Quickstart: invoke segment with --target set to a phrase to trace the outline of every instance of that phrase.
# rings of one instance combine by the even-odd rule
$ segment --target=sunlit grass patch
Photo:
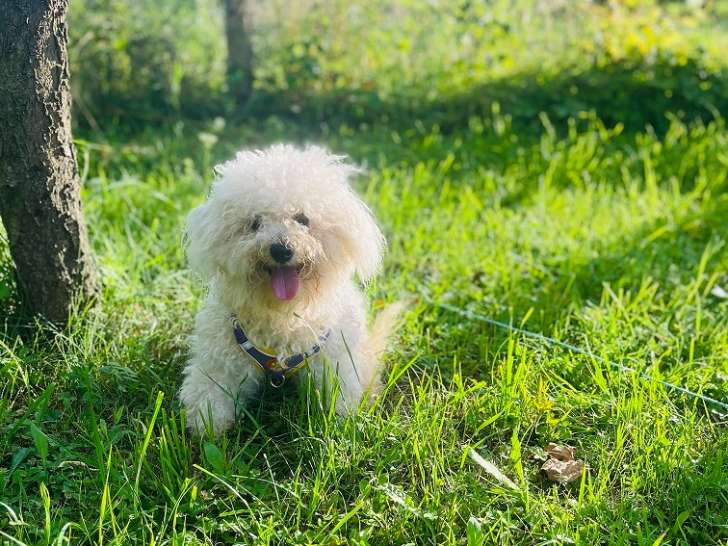
[[[365,85],[366,74],[376,75],[383,90],[413,79],[423,65],[464,100],[442,103],[427,94],[428,80],[410,91],[422,101],[403,109],[388,95],[361,109],[335,96],[312,113],[284,110],[240,124],[218,119],[162,125],[137,132],[84,133],[78,144],[85,212],[103,285],[97,307],[79,310],[63,332],[22,320],[4,244],[0,256],[0,378],[0,542],[114,544],[722,544],[728,539],[728,438],[725,415],[693,397],[666,388],[664,381],[728,402],[728,222],[728,134],[723,119],[685,122],[668,101],[636,103],[617,96],[625,81],[650,100],[663,83],[639,79],[653,67],[685,76],[681,89],[691,89],[696,66],[642,63],[626,72],[618,65],[596,73],[585,98],[558,108],[572,76],[553,74],[519,95],[507,80],[499,89],[509,100],[493,101],[471,79],[492,77],[462,64],[429,65],[459,27],[482,33],[472,20],[451,17],[429,51],[413,51],[422,36],[394,41],[397,29],[370,27],[361,47],[369,51],[384,32],[383,48],[360,66],[349,66],[352,53],[336,47],[324,74],[347,68],[346,84]],[[387,362],[386,389],[375,405],[346,420],[335,417],[331,400],[311,387],[264,393],[245,411],[238,426],[221,438],[191,438],[175,397],[187,352],[186,337],[205,287],[185,268],[181,231],[187,211],[204,199],[213,175],[212,166],[239,149],[281,140],[323,142],[367,168],[355,185],[375,211],[390,243],[383,274],[367,289],[375,305],[407,296],[412,302]],[[549,482],[540,470],[548,441],[573,445],[588,467],[582,479],[565,486]],[[442,302],[569,343],[601,358],[581,355],[438,308],[433,302]],[[661,21],[655,38],[638,25],[655,6],[639,7],[620,34],[634,32],[673,52],[670,32],[694,49],[693,32]],[[515,487],[485,471],[471,452],[496,466]],[[418,55],[416,67],[396,81],[397,69],[409,55]],[[419,4],[408,8],[433,18],[448,7]],[[315,48],[278,51],[282,55],[320,55]],[[337,82],[305,79],[298,89]],[[605,361],[634,368],[643,374],[620,371]],[[569,51],[554,66],[567,66]],[[390,63],[385,71],[368,63]]]

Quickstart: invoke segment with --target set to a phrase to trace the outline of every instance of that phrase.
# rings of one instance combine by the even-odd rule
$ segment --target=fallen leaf
[[[580,479],[584,468],[584,462],[580,460],[573,460],[563,461],[552,458],[545,462],[541,468],[546,474],[549,480],[562,484],[566,484]]]
[[[584,462],[575,458],[576,454],[576,448],[572,446],[559,444],[551,442],[546,446],[545,451],[549,458],[541,467],[541,470],[545,472],[549,480],[562,484],[566,484],[578,480],[581,476],[585,466]]]
[[[561,461],[573,461],[575,457],[575,453],[576,451],[574,447],[566,445],[561,445],[551,442],[547,446],[545,451],[548,456],[554,459]]]

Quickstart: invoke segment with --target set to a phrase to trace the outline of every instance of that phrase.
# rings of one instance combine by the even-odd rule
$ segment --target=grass
[[[184,122],[129,134],[120,129],[79,133],[79,160],[84,179],[84,206],[104,287],[97,307],[79,310],[62,332],[22,319],[4,245],[0,283],[10,285],[0,304],[0,538],[11,544],[550,544],[728,544],[728,418],[695,399],[665,389],[661,379],[728,402],[728,304],[716,287],[728,288],[728,129],[719,115],[705,122],[688,114],[645,119],[652,110],[595,109],[562,115],[544,102],[541,116],[523,117],[511,105],[533,108],[529,96],[510,95],[510,101],[469,110],[425,108],[394,119],[386,98],[347,119],[311,124],[324,110],[254,118],[245,123]],[[358,187],[375,210],[390,241],[384,272],[369,289],[374,308],[404,295],[417,296],[388,360],[386,389],[375,406],[341,422],[316,392],[264,392],[233,431],[220,438],[190,438],[175,395],[187,352],[185,339],[204,288],[186,269],[180,235],[185,213],[204,198],[215,164],[237,148],[283,139],[322,141],[369,167]],[[567,342],[650,374],[652,381],[444,310],[427,300],[458,306]],[[564,487],[550,482],[538,471],[547,442],[570,443],[589,467],[582,480]],[[517,487],[499,482],[468,455],[474,450],[501,470]],[[645,123],[618,123],[631,116]]]

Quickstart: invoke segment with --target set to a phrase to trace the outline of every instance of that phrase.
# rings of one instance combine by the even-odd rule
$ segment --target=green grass
[[[1,246],[0,310],[0,542],[28,544],[587,544],[728,544],[728,418],[695,399],[665,389],[661,379],[728,402],[728,302],[713,288],[728,287],[728,129],[720,116],[708,122],[691,115],[666,116],[665,104],[604,109],[610,92],[624,90],[620,78],[596,95],[592,113],[555,111],[550,101],[536,104],[542,116],[528,114],[539,89],[469,109],[454,101],[439,109],[419,91],[423,103],[396,118],[399,102],[386,97],[332,121],[318,102],[294,119],[286,112],[241,123],[185,122],[128,134],[120,128],[78,134],[86,216],[104,286],[97,307],[79,310],[62,332],[23,319],[11,280],[6,246]],[[315,392],[266,391],[230,433],[218,439],[189,437],[175,396],[187,352],[185,339],[204,288],[185,268],[180,231],[186,212],[205,197],[215,164],[238,148],[282,139],[324,142],[369,167],[358,186],[378,215],[390,241],[384,272],[369,289],[375,307],[403,296],[416,297],[388,359],[387,388],[374,407],[341,422]],[[582,347],[608,360],[644,371],[652,380],[457,315],[429,303],[428,299],[458,306]],[[539,471],[544,446],[551,441],[572,444],[589,467],[582,481],[565,487],[548,482]],[[474,449],[518,485],[506,488],[472,460]],[[545,69],[541,89],[561,90],[559,77]],[[377,69],[374,74],[393,87],[395,73]],[[462,93],[481,84],[467,81]],[[690,32],[677,33],[690,46]]]

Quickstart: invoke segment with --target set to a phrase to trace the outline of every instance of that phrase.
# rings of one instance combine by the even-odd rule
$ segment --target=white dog
[[[209,293],[197,317],[191,341],[191,355],[179,396],[186,409],[190,427],[199,432],[209,425],[217,434],[234,423],[238,408],[267,381],[277,386],[298,372],[310,373],[321,388],[325,377],[335,377],[338,385],[337,412],[342,415],[356,409],[364,396],[378,389],[379,358],[401,306],[395,304],[379,314],[370,333],[366,326],[366,301],[353,276],[365,282],[378,272],[385,241],[370,211],[349,186],[349,179],[359,170],[319,147],[298,148],[288,145],[276,145],[262,151],[244,151],[215,170],[218,175],[207,201],[189,214],[186,233],[190,265],[209,282]]]

